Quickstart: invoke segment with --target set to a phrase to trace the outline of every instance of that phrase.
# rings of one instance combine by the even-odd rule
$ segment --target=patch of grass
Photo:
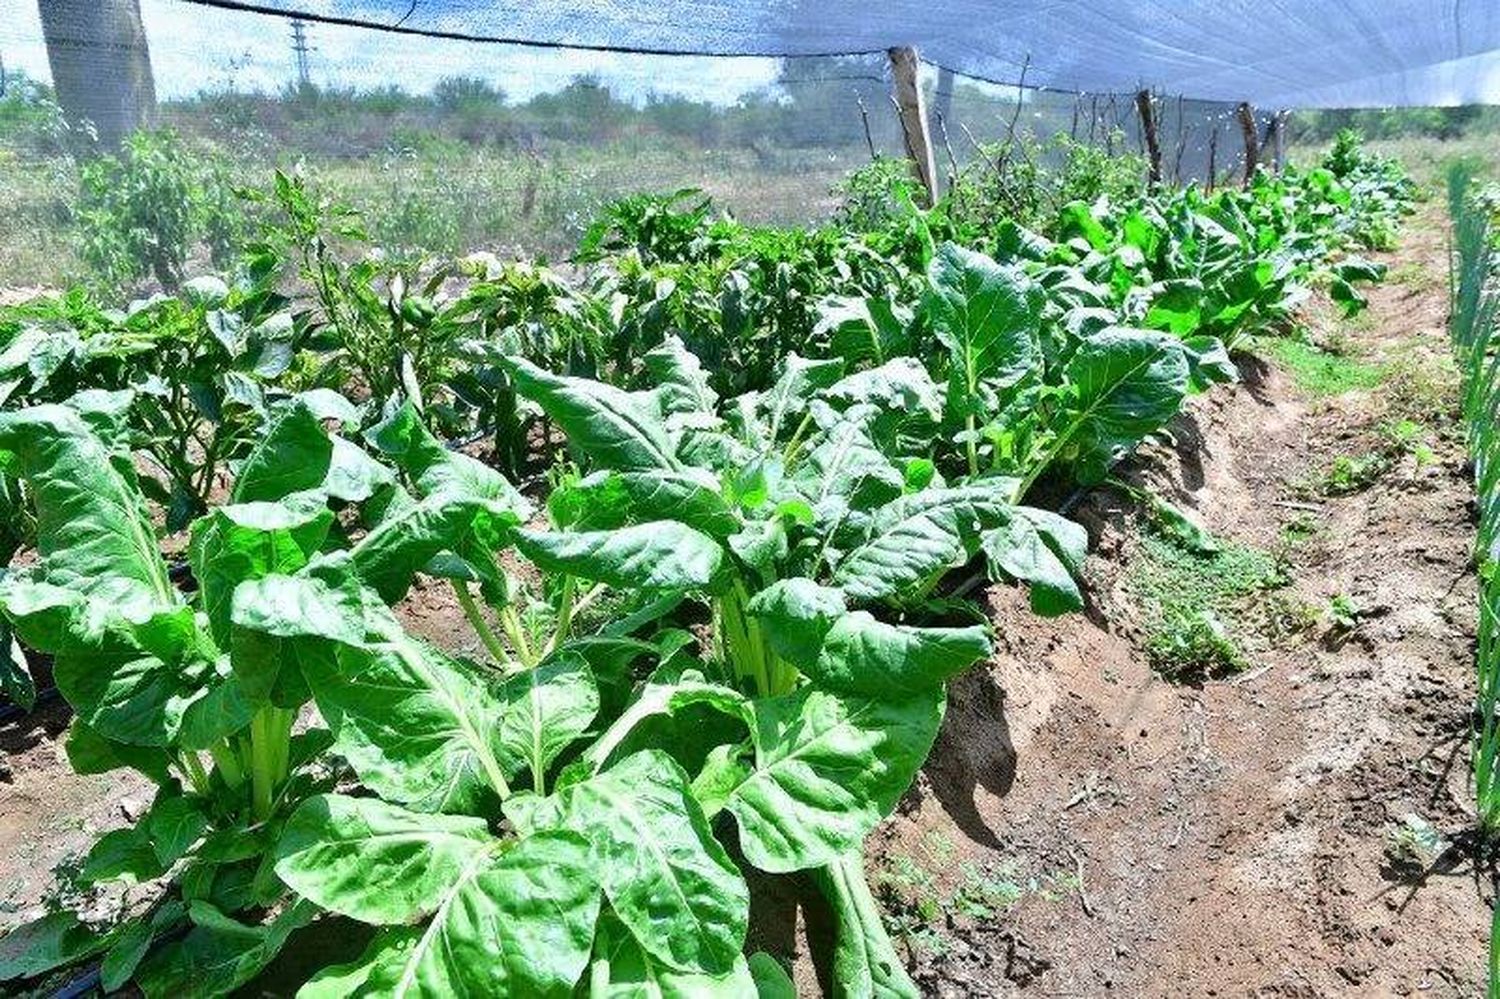
[[[1026,892],[1013,862],[1000,865],[993,871],[986,871],[972,864],[964,864],[963,879],[950,900],[951,910],[957,915],[976,920],[992,919],[1018,902]]]
[[[1215,553],[1194,552],[1173,539],[1149,533],[1142,537],[1140,550],[1129,571],[1127,586],[1140,602],[1146,625],[1144,650],[1153,667],[1169,679],[1194,683],[1234,674],[1247,667],[1248,659],[1239,636],[1253,631],[1249,619],[1255,596],[1289,582],[1282,564],[1267,552],[1230,542],[1222,542]]]
[[[1351,391],[1372,389],[1380,385],[1386,376],[1383,367],[1360,361],[1351,357],[1328,352],[1306,343],[1290,338],[1278,338],[1265,341],[1267,348],[1278,364],[1288,371],[1300,389],[1316,397],[1334,397]]]

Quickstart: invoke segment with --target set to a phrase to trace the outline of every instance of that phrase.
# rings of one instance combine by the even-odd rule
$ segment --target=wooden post
[[[1252,182],[1259,160],[1259,143],[1253,110],[1248,102],[1241,102],[1236,109],[1236,113],[1242,133],[1245,147],[1245,163],[1243,181],[1243,187],[1248,188]]]
[[[1284,163],[1284,150],[1286,126],[1290,112],[1286,109],[1281,109],[1274,114],[1271,123],[1271,167],[1278,175],[1281,171]]]
[[[1136,106],[1140,119],[1140,125],[1148,157],[1150,185],[1154,187],[1159,186],[1162,180],[1162,154],[1159,140],[1158,127],[1154,96],[1149,89],[1140,89],[1136,95]]]
[[[1211,120],[1206,185],[1206,191],[1212,194],[1217,182],[1217,149],[1220,126],[1220,119],[1216,116]]]
[[[919,63],[917,51],[911,46],[892,47],[888,52],[894,83],[894,100],[897,106],[907,154],[913,164],[914,172],[926,192],[929,205],[935,204],[937,199],[936,172],[924,100],[919,83]]]

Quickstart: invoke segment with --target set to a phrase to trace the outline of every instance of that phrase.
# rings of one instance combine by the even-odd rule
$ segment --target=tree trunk
[[[81,151],[113,152],[125,136],[154,122],[156,111],[155,92],[147,41],[142,22],[138,0],[39,0],[41,20],[56,97],[69,123],[79,135],[93,134],[93,140],[77,144]]]

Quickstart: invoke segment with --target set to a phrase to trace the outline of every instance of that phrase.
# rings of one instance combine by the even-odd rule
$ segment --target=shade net
[[[0,221],[0,285],[58,284],[77,270],[78,132],[87,128],[112,149],[136,125],[167,127],[236,186],[266,187],[274,169],[299,169],[360,211],[380,244],[443,254],[485,249],[565,257],[607,201],[641,191],[703,190],[723,209],[751,222],[800,223],[829,218],[841,202],[839,186],[850,172],[876,159],[899,159],[906,149],[886,52],[779,57],[661,54],[517,44],[450,37],[499,25],[504,5],[319,4],[322,20],[173,0],[140,0],[137,27],[99,24],[53,0],[0,0]],[[939,181],[1025,154],[1045,169],[1067,137],[1143,171],[1145,144],[1133,90],[1072,92],[1045,89],[1045,62],[1024,57],[1010,86],[923,62],[921,76]],[[1239,176],[1246,156],[1234,104],[1161,90],[1154,95],[1165,179],[1186,182]],[[703,4],[662,4],[653,15],[657,41],[679,37],[668,25],[730,18],[711,30],[714,46],[761,49],[755,40],[724,29],[746,17]],[[532,10],[540,35],[594,43],[600,28],[545,2]],[[94,121],[71,121],[56,103],[70,74],[97,109]],[[837,48],[833,21],[796,40],[798,51]],[[154,113],[132,117],[119,94],[149,92]],[[622,16],[627,5],[593,5],[601,18]],[[384,28],[326,19],[356,13]],[[1270,119],[1262,111],[1255,129],[1265,139]]]
[[[1014,84],[1028,59],[1038,86],[1078,91],[1129,91],[1150,87],[1203,99],[1292,107],[1445,105],[1500,101],[1500,5],[1491,0],[888,0],[875,4],[845,0],[684,0],[598,0],[588,3],[548,0],[264,0],[254,4],[208,0],[221,5],[288,11],[411,32],[625,51],[784,56],[877,51],[896,45],[916,45],[930,62],[979,78]]]

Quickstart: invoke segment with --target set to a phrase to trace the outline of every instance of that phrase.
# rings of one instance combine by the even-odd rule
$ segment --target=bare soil
[[[1400,277],[1372,290],[1369,320],[1341,326],[1324,307],[1309,312],[1317,333],[1349,339],[1368,360],[1390,365],[1382,386],[1322,400],[1302,392],[1288,373],[1249,354],[1241,360],[1243,384],[1194,399],[1167,445],[1146,449],[1128,473],[1192,512],[1219,537],[1281,554],[1292,582],[1272,596],[1284,607],[1317,610],[1317,620],[1251,637],[1251,666],[1236,678],[1187,687],[1160,679],[1142,655],[1142,612],[1128,584],[1142,528],[1123,496],[1099,491],[1074,513],[1091,529],[1088,613],[1043,621],[1007,586],[984,594],[996,627],[997,655],[952,685],[945,728],[915,787],[869,842],[868,872],[923,993],[942,996],[1313,997],[1482,996],[1490,887],[1456,851],[1425,873],[1392,862],[1395,829],[1411,814],[1453,837],[1471,822],[1466,739],[1471,708],[1475,589],[1470,567],[1470,485],[1449,405],[1442,223],[1435,206],[1412,224],[1398,253],[1382,255]],[[147,800],[142,781],[72,775],[59,747],[67,709],[58,702],[0,728],[0,926],[28,919],[53,881],[47,872]],[[1339,457],[1377,448],[1393,411],[1433,429],[1431,462],[1405,455],[1369,489],[1332,499],[1308,487]],[[757,900],[756,943],[796,957],[799,985],[826,980],[826,953],[808,954],[804,922],[819,923],[784,884]],[[472,640],[447,586],[419,586],[401,610],[408,627],[444,645]],[[1350,635],[1336,632],[1323,609],[1340,593],[1368,611]],[[1295,518],[1313,535],[1288,544],[1283,529]]]

